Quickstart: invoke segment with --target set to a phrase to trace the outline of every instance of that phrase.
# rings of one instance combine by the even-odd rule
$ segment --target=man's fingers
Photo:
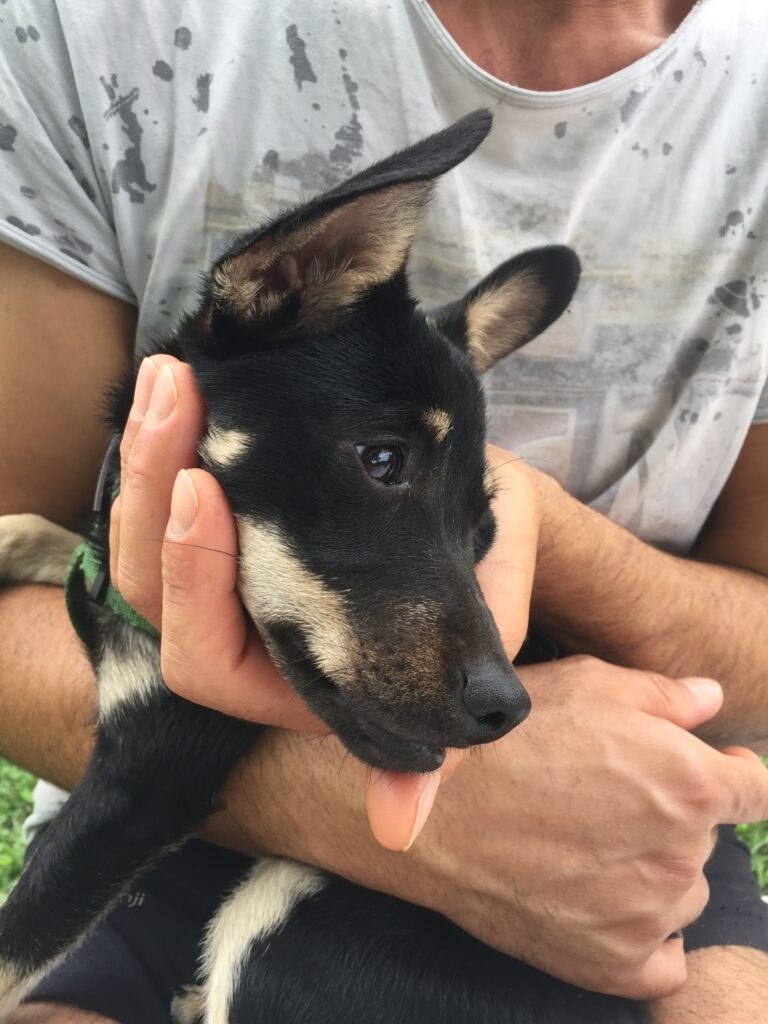
[[[723,696],[721,686],[714,680],[702,678],[674,679],[655,673],[631,669],[624,670],[627,674],[627,686],[617,686],[617,669],[611,667],[608,692],[621,703],[657,717],[663,718],[687,730],[693,729],[714,716],[722,705]]]
[[[109,568],[111,580],[116,583],[118,567],[120,528],[120,499],[119,494],[114,500],[111,507],[109,531],[109,550],[110,564]]]
[[[141,364],[137,376],[132,407],[124,428],[120,447],[121,465],[125,468],[133,441],[142,422],[150,401],[152,391],[159,369],[166,364],[176,362],[173,357],[164,354],[145,358]],[[120,544],[120,528],[119,517],[120,499],[118,495],[111,507],[109,538],[110,566],[110,577],[113,582],[117,582]]]
[[[665,997],[679,990],[687,979],[687,971],[684,947],[682,938],[671,938],[660,946],[646,962],[636,977],[630,982],[622,985],[617,993],[629,998],[651,1000]]]
[[[768,819],[768,770],[757,755],[745,748],[731,747],[720,751],[712,751],[713,756],[720,762],[717,766],[724,790],[723,804],[718,821],[730,823],[754,823]]]
[[[122,461],[126,460],[135,437],[144,419],[158,373],[162,366],[179,362],[174,357],[164,354],[158,354],[144,359],[140,365],[134,390],[134,397],[131,409],[123,431],[120,448]]]
[[[161,593],[161,550],[165,527],[170,513],[170,497],[174,481],[179,469],[197,465],[197,445],[204,426],[204,406],[190,367],[170,358],[158,368],[143,419],[138,422],[132,412],[132,433],[124,447],[125,454],[122,462],[118,556],[114,582],[129,603],[156,626],[160,623],[162,598]]]
[[[511,659],[517,654],[526,636],[536,562],[541,514],[537,497],[526,478],[503,470],[517,460],[513,454],[491,446],[487,446],[488,461],[497,491],[493,503],[496,520],[496,536],[490,552],[477,568],[477,578],[489,607],[497,623],[505,650]]]
[[[328,732],[327,726],[313,716],[277,670],[249,620],[245,616],[237,590],[237,537],[234,519],[221,487],[209,473],[196,469],[180,472],[174,487],[168,529],[162,549],[163,606],[162,611],[163,636],[162,653],[163,675],[170,688],[185,698],[245,719],[318,733]]]

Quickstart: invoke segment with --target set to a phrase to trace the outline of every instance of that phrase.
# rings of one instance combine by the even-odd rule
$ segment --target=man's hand
[[[686,731],[715,713],[722,697],[718,685],[706,680],[676,681],[582,657],[520,669],[535,708],[528,720],[498,743],[476,749],[440,792],[425,828],[408,854],[394,854],[376,845],[369,832],[360,793],[364,771],[334,739],[311,739],[274,730],[241,765],[224,793],[228,820],[211,819],[208,835],[241,849],[289,856],[324,867],[358,883],[437,910],[489,944],[584,987],[632,997],[653,998],[675,991],[686,981],[686,963],[681,939],[668,937],[698,916],[709,896],[701,868],[711,851],[717,821],[758,819],[768,812],[768,773],[750,752],[718,753]]]
[[[224,495],[215,479],[197,467],[197,447],[204,428],[204,406],[189,366],[163,355],[144,360],[138,377],[135,400],[121,444],[121,492],[113,507],[110,536],[111,578],[119,590],[140,613],[163,631],[162,668],[167,685],[184,698],[245,719],[322,733],[328,729],[313,716],[276,669],[246,617],[237,593],[237,538],[235,524]]]

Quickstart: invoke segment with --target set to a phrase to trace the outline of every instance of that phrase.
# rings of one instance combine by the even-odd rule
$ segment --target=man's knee
[[[66,1004],[48,1003],[41,1002],[24,1005],[15,1011],[4,1024],[116,1024],[114,1020]]]

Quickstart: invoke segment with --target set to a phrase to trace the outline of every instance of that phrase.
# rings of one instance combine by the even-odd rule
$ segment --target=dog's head
[[[524,253],[499,267],[463,298],[432,315],[424,315],[409,294],[404,265],[436,178],[471,154],[490,130],[490,114],[481,111],[377,165],[239,241],[211,270],[199,311],[185,322],[177,340],[196,371],[208,406],[208,432],[201,449],[204,464],[222,483],[238,521],[241,551],[240,589],[247,608],[276,662],[306,702],[360,758],[374,766],[422,772],[440,766],[446,746],[464,747],[498,738],[528,715],[529,701],[503,650],[499,635],[475,579],[474,568],[493,542],[492,483],[486,465],[484,405],[478,374],[537,334],[563,312],[577,284],[578,262],[570,250],[557,246]]]

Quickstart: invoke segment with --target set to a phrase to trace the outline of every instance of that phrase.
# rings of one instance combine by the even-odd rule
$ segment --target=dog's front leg
[[[261,729],[183,700],[170,693],[160,676],[159,643],[137,632],[107,608],[91,605],[93,640],[90,651],[99,683],[100,701],[96,748],[85,775],[62,811],[41,837],[14,891],[0,910],[0,1021],[34,986],[38,980],[79,943],[118,900],[132,882],[158,858],[188,839],[215,805],[217,794],[230,770]]]

